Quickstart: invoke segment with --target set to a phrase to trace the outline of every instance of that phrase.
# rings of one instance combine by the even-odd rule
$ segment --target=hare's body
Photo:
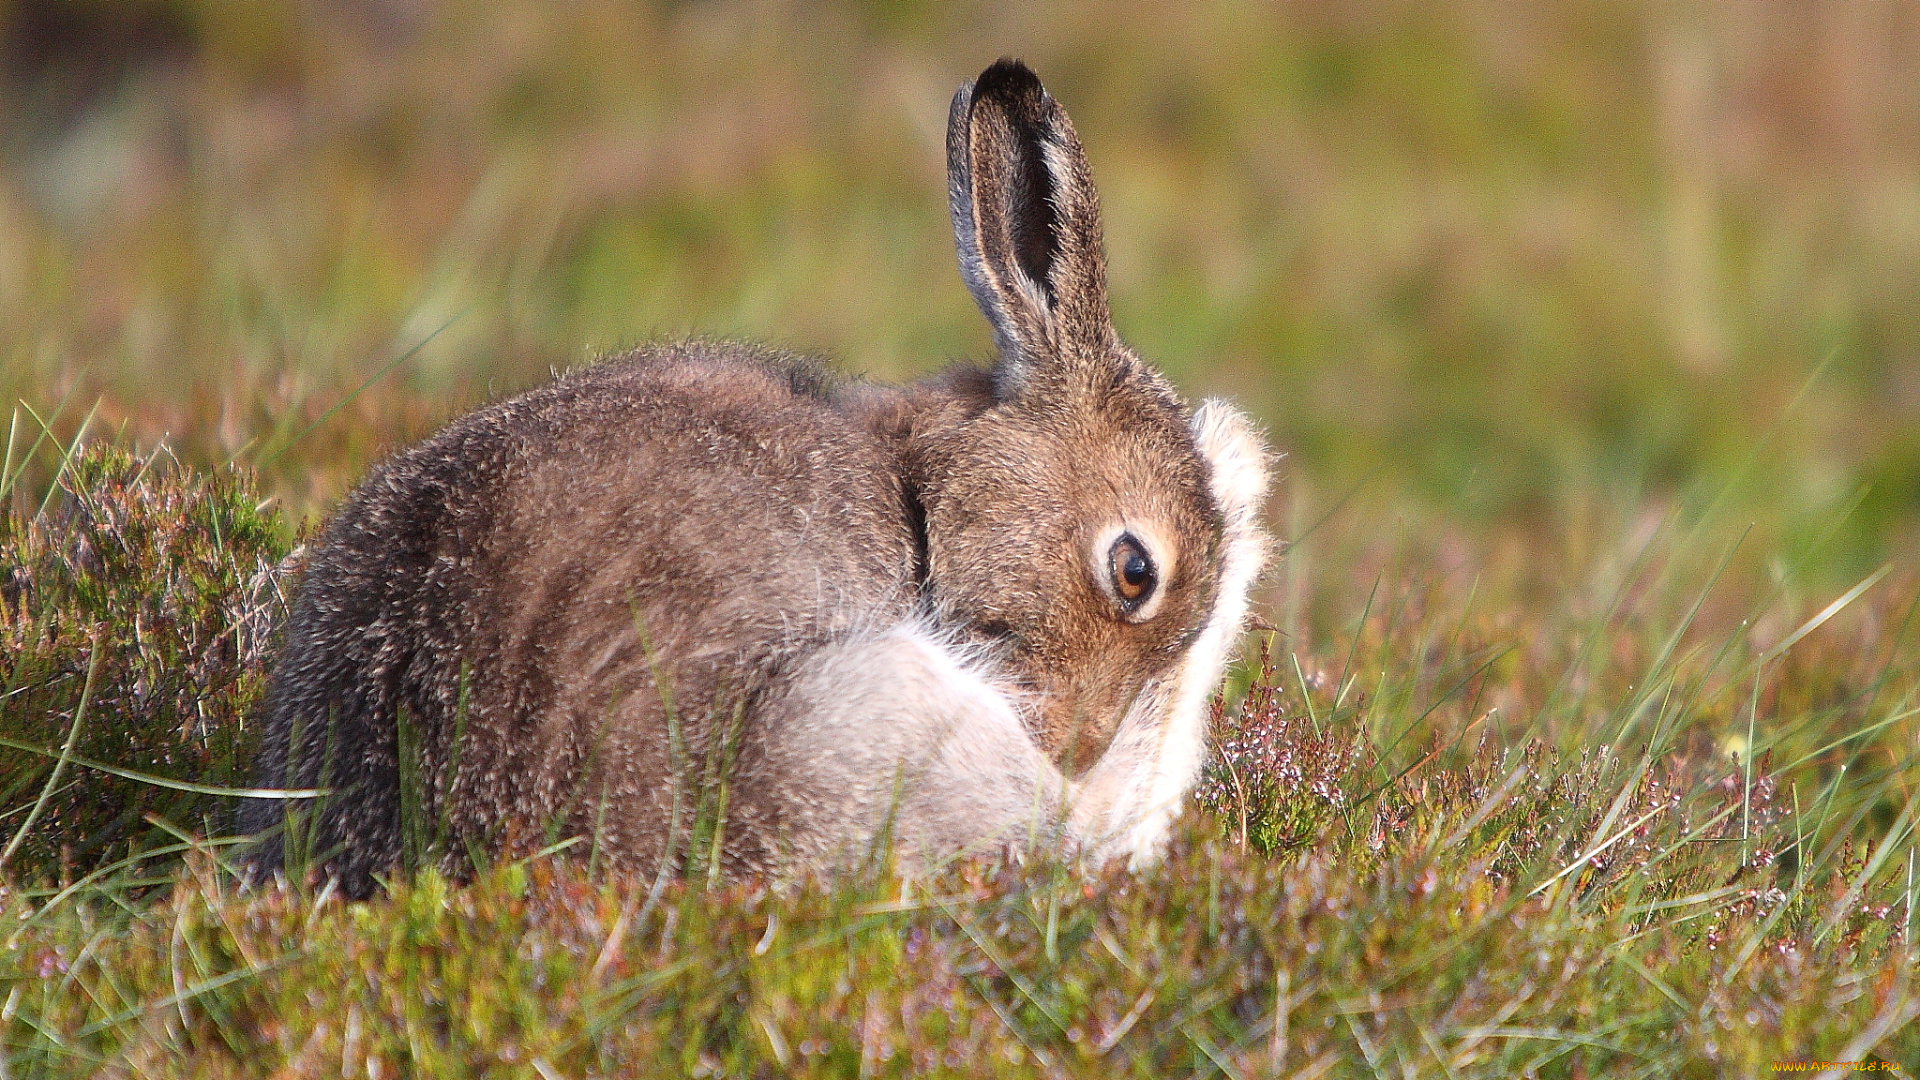
[[[269,698],[263,784],[333,789],[301,830],[353,894],[401,859],[411,827],[452,849],[586,834],[613,863],[649,867],[681,857],[698,809],[732,873],[820,866],[863,855],[881,838],[918,860],[1056,825],[1092,852],[1150,858],[1199,764],[1204,706],[1240,626],[1263,546],[1254,517],[1264,484],[1263,450],[1237,413],[1213,403],[1191,414],[1159,377],[1121,346],[1106,321],[1096,210],[1071,126],[1025,69],[1003,61],[955,99],[954,210],[964,272],[995,327],[1002,361],[900,389],[835,380],[809,362],[744,346],[698,343],[638,350],[472,414],[374,471],[314,545]],[[242,824],[261,830],[282,820],[282,803],[257,803]],[[276,867],[281,845],[268,843],[255,866]]]

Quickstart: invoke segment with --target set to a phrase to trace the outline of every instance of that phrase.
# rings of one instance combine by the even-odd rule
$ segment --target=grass
[[[0,385],[10,424],[0,500],[0,1076],[308,1076],[1763,1076],[1778,1062],[1877,1060],[1920,1071],[1915,750],[1920,743],[1920,465],[1914,357],[1920,356],[1920,44],[1903,7],[1775,1],[1707,8],[1632,0],[1038,5],[772,2],[281,5],[0,3]],[[1273,631],[1253,636],[1215,716],[1216,748],[1166,864],[1144,875],[988,858],[909,884],[881,872],[789,883],[626,879],[600,870],[588,848],[482,867],[465,885],[423,871],[354,906],[309,885],[239,892],[227,833],[296,542],[374,459],[461,410],[623,342],[697,331],[787,342],[890,379],[987,350],[985,329],[952,271],[939,157],[946,95],[1001,52],[1025,56],[1074,115],[1104,194],[1117,324],[1190,393],[1227,393],[1259,416],[1287,456],[1270,520],[1290,544],[1256,598]],[[694,807],[690,844],[722,834]]]
[[[238,892],[219,825],[223,796],[166,789],[89,768],[112,749],[64,755],[71,778],[48,784],[56,759],[7,749],[10,825],[45,791],[117,821],[155,795],[185,798],[126,859],[81,845],[96,819],[43,812],[24,833],[0,907],[0,1039],[9,1075],[1029,1075],[1760,1075],[1775,1061],[1866,1059],[1920,1066],[1920,985],[1914,985],[1914,639],[1912,582],[1875,577],[1763,636],[1764,604],[1727,623],[1715,612],[1729,564],[1720,550],[1688,551],[1682,524],[1712,538],[1711,510],[1624,549],[1591,586],[1592,610],[1516,607],[1472,574],[1448,573],[1404,531],[1372,579],[1316,577],[1307,587],[1352,605],[1346,628],[1303,650],[1272,634],[1214,720],[1219,745],[1166,865],[1143,875],[987,859],[908,883],[880,873],[789,883],[637,880],[599,873],[578,852],[489,866],[463,886],[426,871],[394,882],[389,896],[350,906],[310,886]],[[113,702],[117,739],[185,738],[177,696],[127,694],[173,640],[153,631],[111,650],[71,630],[94,616],[77,582],[54,605],[40,581],[8,600],[11,623],[68,646],[3,703],[10,731],[31,720],[50,750],[81,702]],[[213,507],[252,507],[244,476],[192,475],[103,446],[71,454],[51,508],[91,506],[134,536],[185,528]],[[184,594],[244,621],[273,541],[204,569],[213,546],[208,528],[116,572],[132,596]],[[232,726],[257,694],[263,655],[239,649],[223,670]],[[1338,516],[1293,550],[1301,558],[1335,559],[1356,530]],[[9,540],[91,536],[76,508],[63,531],[15,519]],[[179,755],[149,767],[177,779],[227,775]]]

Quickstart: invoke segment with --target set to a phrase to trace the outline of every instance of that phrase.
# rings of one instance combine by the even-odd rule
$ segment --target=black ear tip
[[[1000,96],[1022,96],[1042,94],[1044,89],[1037,75],[1020,60],[1010,57],[1003,57],[985,70],[974,83],[974,96],[979,99]]]

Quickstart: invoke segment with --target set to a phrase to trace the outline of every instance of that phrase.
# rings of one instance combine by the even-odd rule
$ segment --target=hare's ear
[[[963,277],[992,326],[1001,357],[995,372],[996,389],[1003,398],[1013,395],[1041,369],[1099,360],[1108,354],[1115,341],[1109,315],[1098,203],[1083,150],[1066,114],[1027,67],[1015,59],[1002,59],[956,93],[950,113],[948,148],[950,205]]]

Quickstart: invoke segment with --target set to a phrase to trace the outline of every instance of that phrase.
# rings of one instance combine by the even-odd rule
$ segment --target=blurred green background
[[[1818,547],[1817,571],[1844,580],[1916,547],[1920,465],[1920,6],[1894,0],[1326,2],[862,3],[369,0],[0,0],[0,395],[29,402],[67,436],[97,399],[94,427],[201,462],[252,460],[296,514],[321,513],[373,459],[462,409],[623,344],[693,332],[774,340],[889,380],[988,352],[988,334],[955,272],[944,201],[943,126],[953,88],[1003,53],[1031,62],[1076,120],[1104,197],[1116,320],[1123,334],[1191,394],[1229,393],[1256,412],[1289,457],[1276,515],[1290,531],[1359,486],[1372,506],[1479,535],[1552,536],[1555,548],[1746,475],[1735,502],[1787,553]],[[385,366],[443,326],[445,331],[309,434],[293,439]]]

